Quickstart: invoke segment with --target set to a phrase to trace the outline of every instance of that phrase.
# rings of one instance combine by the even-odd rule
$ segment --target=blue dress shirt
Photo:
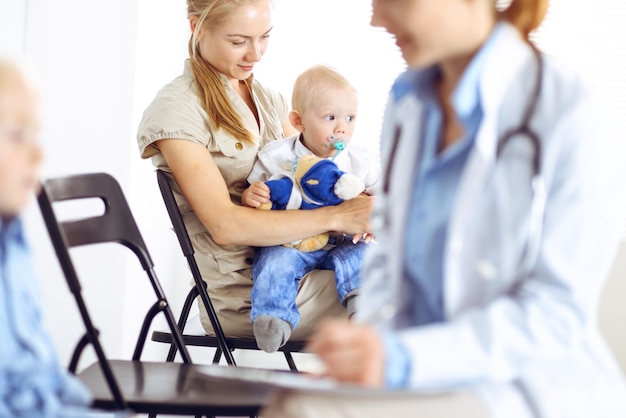
[[[436,89],[440,74],[438,66],[402,74],[393,87],[395,95],[414,94],[423,104],[423,127],[420,139],[420,152],[415,158],[414,173],[409,174],[415,180],[406,222],[407,229],[404,259],[404,276],[410,285],[411,293],[411,305],[407,307],[411,312],[414,326],[443,322],[445,318],[443,291],[444,274],[443,265],[448,223],[455,200],[459,179],[475,140],[483,115],[479,90],[480,74],[492,40],[497,36],[497,27],[488,40],[474,57],[461,77],[452,97],[452,104],[457,118],[463,129],[463,135],[446,148],[440,151],[440,139],[442,135],[443,115]],[[420,367],[411,364],[407,353],[392,332],[386,332],[383,336],[387,357],[386,386],[392,388],[405,386],[411,367]]]
[[[63,417],[89,417],[86,407],[91,401],[91,396],[79,381],[59,365],[53,344],[43,326],[40,295],[32,264],[30,250],[25,240],[20,219],[7,220],[0,218],[0,417],[56,418]]]

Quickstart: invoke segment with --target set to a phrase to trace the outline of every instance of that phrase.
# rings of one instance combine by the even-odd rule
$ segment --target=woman
[[[272,4],[270,0],[188,0],[188,15],[192,33],[189,44],[190,59],[185,62],[184,73],[162,89],[144,113],[138,132],[138,141],[142,158],[151,158],[154,165],[172,173],[178,187],[175,192],[195,249],[202,274],[227,337],[253,337],[250,315],[251,265],[254,255],[253,246],[277,245],[328,231],[340,231],[354,234],[367,232],[372,199],[366,197],[355,199],[338,206],[309,211],[263,211],[241,206],[241,194],[247,186],[246,179],[255,161],[258,149],[268,142],[296,132],[288,123],[288,106],[282,96],[253,79],[253,69],[265,53],[272,28]],[[345,310],[339,302],[334,289],[334,278],[330,272],[316,271],[302,278],[297,303],[302,316],[299,326],[292,332],[292,339],[300,340],[306,338],[321,317],[345,315]],[[207,332],[212,333],[211,325],[203,305],[199,303],[202,323]]]
[[[596,312],[600,293],[619,244],[619,224],[624,211],[623,135],[608,112],[577,77],[534,50],[527,35],[542,22],[548,0],[514,0],[505,12],[497,12],[494,0],[373,0],[372,26],[382,26],[394,36],[410,69],[394,83],[386,111],[382,137],[383,191],[374,208],[373,228],[379,244],[366,253],[358,323],[334,322],[323,324],[310,340],[309,347],[324,362],[328,374],[338,380],[375,387],[461,389],[448,395],[425,397],[398,393],[377,397],[339,397],[308,394],[283,395],[262,414],[269,417],[349,416],[578,417],[626,417],[626,389],[623,376],[598,332]]]

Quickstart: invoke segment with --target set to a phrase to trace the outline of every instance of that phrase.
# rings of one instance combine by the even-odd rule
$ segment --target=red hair
[[[507,9],[501,12],[500,13],[501,17],[508,21],[516,27],[527,39],[530,32],[531,32],[539,27],[547,12],[549,0],[513,0]]]

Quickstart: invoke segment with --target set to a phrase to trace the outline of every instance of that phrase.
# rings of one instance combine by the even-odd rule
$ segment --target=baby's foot
[[[266,352],[270,353],[275,352],[288,341],[291,334],[291,326],[288,322],[276,317],[265,315],[261,315],[256,318],[253,323],[253,331],[259,348]]]
[[[346,307],[349,319],[352,319],[353,317],[356,313],[357,309],[357,305],[359,297],[358,291],[354,290],[353,290],[346,296],[344,300],[344,304]]]

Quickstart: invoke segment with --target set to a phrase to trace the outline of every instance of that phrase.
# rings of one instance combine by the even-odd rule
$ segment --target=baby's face
[[[41,149],[37,141],[39,121],[37,100],[32,90],[18,77],[0,74],[0,216],[12,216],[18,214],[26,205],[31,197],[38,183],[38,170],[42,155]]]
[[[350,89],[325,89],[320,92],[314,104],[303,112],[302,117],[304,144],[309,150],[319,157],[326,158],[334,156],[337,151],[330,142],[333,137],[341,141],[347,146],[354,132],[356,119],[358,102],[356,92]]]

